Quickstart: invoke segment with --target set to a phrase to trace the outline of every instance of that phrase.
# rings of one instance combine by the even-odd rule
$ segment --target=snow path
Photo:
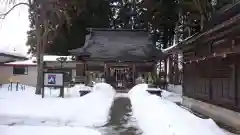
[[[150,95],[146,90],[148,88],[147,84],[141,84],[136,86],[130,90],[129,95],[131,102],[133,110],[133,115],[137,120],[139,126],[142,130],[144,134],[149,135],[159,135],[163,133],[166,135],[223,135],[227,134],[215,124],[213,120],[209,119],[202,119],[198,117],[186,110],[178,106],[174,103],[168,100],[158,97],[154,95]]]
[[[118,93],[111,108],[110,114],[109,116],[110,118],[108,122],[105,126],[100,128],[100,132],[101,130],[104,135],[117,135],[115,134],[124,135],[140,135],[141,133],[137,125],[137,123],[133,116],[132,118],[132,113],[131,106],[129,98],[125,97],[125,94],[120,94]]]

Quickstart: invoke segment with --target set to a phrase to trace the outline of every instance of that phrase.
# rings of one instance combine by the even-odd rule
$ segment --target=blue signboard
[[[56,85],[56,75],[48,75],[48,84],[54,85],[55,83]]]

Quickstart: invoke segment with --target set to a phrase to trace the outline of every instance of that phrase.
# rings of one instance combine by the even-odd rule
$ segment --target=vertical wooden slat
[[[240,98],[239,100],[240,96],[240,68],[239,64],[237,65],[236,66],[236,86],[235,84],[236,88],[235,91],[236,89],[235,93],[236,92],[235,94],[238,94],[236,96],[237,106],[239,110],[240,108]]]
[[[238,89],[237,84],[238,86],[237,82],[238,84],[237,79],[238,75],[237,77],[238,73],[237,75],[237,65],[235,64],[232,65],[232,69],[233,73],[232,71],[232,76],[233,84],[232,82],[234,93],[234,103],[237,108],[239,106],[238,101],[238,97],[239,99],[238,94]]]
[[[86,62],[84,62],[83,69],[83,74],[82,72],[83,76],[86,76]]]
[[[133,74],[132,72],[133,81],[133,85],[135,85],[135,78],[136,66],[134,63],[132,66],[132,70]]]
[[[104,65],[104,70],[105,80],[108,75],[108,66],[105,62]]]

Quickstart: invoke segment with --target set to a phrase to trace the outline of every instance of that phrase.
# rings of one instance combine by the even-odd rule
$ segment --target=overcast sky
[[[28,11],[28,7],[24,5],[22,5],[17,7],[12,11],[8,15],[4,20],[0,20],[0,50],[2,51],[6,51],[13,52],[14,50],[15,49],[17,53],[26,54],[28,49],[27,48],[25,44],[27,40],[27,35],[26,33],[29,29]],[[0,13],[6,12],[10,7],[11,6],[7,7],[2,4],[0,4]],[[20,1],[24,1],[26,0],[22,0]]]

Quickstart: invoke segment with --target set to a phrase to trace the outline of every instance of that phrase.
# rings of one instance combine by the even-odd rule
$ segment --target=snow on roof
[[[38,64],[31,59],[28,60],[22,61],[17,61],[13,62],[5,63],[5,65],[30,65],[28,66],[32,65],[36,65]]]
[[[0,52],[0,53],[8,55],[11,55],[17,57],[27,58],[27,56],[19,53],[13,52],[8,52],[1,49]]]
[[[33,57],[33,58],[23,61],[17,61],[13,62],[5,63],[5,65],[37,65],[36,58],[37,57]],[[67,57],[67,61],[73,61],[72,58],[72,56],[61,56],[49,55],[45,55],[44,57],[44,61],[47,62],[52,62],[57,61],[57,58],[63,57]]]
[[[63,57],[67,57],[67,61],[73,61],[72,58],[72,56],[64,56],[50,55],[45,55],[44,57],[44,61],[57,61],[57,58]]]
[[[179,43],[176,44],[175,41],[173,45],[165,49],[162,49],[163,54],[164,53],[167,53],[178,46],[180,45],[178,44],[181,44],[186,41],[197,35],[198,33],[195,34],[186,38]]]
[[[162,53],[163,51],[164,53],[169,51],[174,48],[178,46],[179,45],[174,43],[173,45],[165,49],[162,49]]]

